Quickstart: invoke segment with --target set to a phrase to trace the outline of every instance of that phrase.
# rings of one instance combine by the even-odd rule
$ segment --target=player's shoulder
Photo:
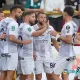
[[[10,21],[10,25],[18,26],[18,24],[14,19],[11,23]]]
[[[24,29],[23,30],[33,29],[32,28],[32,26],[26,23],[22,23],[20,27]]]
[[[48,31],[53,31],[54,29],[50,24],[47,30]]]
[[[37,24],[36,24],[32,26],[34,30],[37,30],[39,28]]]
[[[53,26],[49,25],[49,29],[53,29],[54,30]]]
[[[68,22],[67,23],[66,21],[65,26],[70,25],[71,27],[72,23],[71,21]]]
[[[66,22],[64,26],[64,28],[68,29],[73,28],[73,26],[72,21],[68,21],[70,22]]]

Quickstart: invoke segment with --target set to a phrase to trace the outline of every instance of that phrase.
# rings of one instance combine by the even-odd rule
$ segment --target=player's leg
[[[52,80],[52,74],[46,73],[47,80]]]
[[[36,80],[41,80],[42,78],[42,73],[40,74],[36,74]]]
[[[76,72],[74,79],[75,80],[80,80],[80,64],[79,64],[77,69]]]
[[[68,80],[69,78],[69,74],[72,69],[72,67],[74,63],[74,59],[72,60],[66,62],[68,62],[66,70],[65,68],[64,71],[66,73],[62,73],[62,79],[64,80]]]
[[[2,71],[1,74],[1,76],[0,80],[5,80],[6,78],[7,72],[6,71]]]
[[[20,61],[22,59],[19,59],[18,62],[17,73],[19,77],[19,80],[25,80],[26,78],[26,76],[22,74],[21,64]]]
[[[49,58],[48,59],[44,61],[44,67],[43,65],[44,69],[44,70],[46,74],[47,80],[52,80],[52,75],[53,69],[55,65],[53,62],[53,59]]]
[[[2,68],[1,73],[1,79],[0,80],[5,80],[7,75],[7,70],[6,72],[7,66],[7,58],[5,57],[1,57],[2,61],[1,70]]]
[[[60,77],[60,75],[63,71],[67,65],[68,63],[66,60],[66,58],[61,56],[58,56],[55,61],[56,64],[55,65],[53,69],[53,79],[56,80],[60,80],[59,75]]]
[[[75,78],[74,76],[74,80],[79,80],[77,75]]]
[[[8,69],[7,74],[6,80],[13,80],[13,79],[15,72],[16,71],[9,70]]]
[[[43,66],[43,60],[37,60],[36,58],[35,64],[35,68],[36,80],[41,80],[42,78]]]
[[[23,75],[20,76],[26,78],[24,79],[27,80],[32,80],[32,75],[34,68],[34,61],[31,57],[31,59],[27,58],[24,58],[24,60],[20,60],[21,67],[22,73]],[[24,77],[24,76],[25,76],[26,77]]]
[[[18,53],[9,53],[7,57],[7,75],[6,80],[13,80],[14,74],[15,74],[15,70],[17,70],[18,58]]]
[[[64,80],[68,80],[69,78],[69,74],[67,73],[62,73],[62,79]]]
[[[26,76],[22,74],[21,73],[19,79],[21,80],[25,80],[26,78]]]
[[[0,58],[0,80],[1,80],[1,64],[2,66],[1,56]]]

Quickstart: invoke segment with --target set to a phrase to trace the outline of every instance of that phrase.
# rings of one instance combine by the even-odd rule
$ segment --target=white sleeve
[[[16,35],[14,36],[18,35],[18,24],[15,22],[11,22],[8,27],[9,29],[9,35]]]
[[[32,34],[35,30],[34,31],[33,26],[29,26],[25,27],[25,30],[24,30],[27,35],[32,35]]]
[[[65,9],[65,4],[64,0],[62,0],[60,5],[60,9],[63,13],[64,7]]]
[[[74,29],[72,25],[71,24],[67,24],[65,28],[65,34],[68,35],[73,35]]]

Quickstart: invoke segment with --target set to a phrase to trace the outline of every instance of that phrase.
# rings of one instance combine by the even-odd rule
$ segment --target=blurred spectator
[[[27,0],[26,2],[26,6],[25,4],[26,11],[32,11],[36,12],[40,12],[44,9],[40,9],[41,3],[42,0]]]
[[[5,5],[6,4],[6,0],[0,0],[0,8],[4,7],[3,6],[3,3]]]
[[[14,4],[16,4],[24,6],[24,4],[25,0],[14,0]]]
[[[65,0],[42,0],[41,5],[41,9],[43,9],[48,12],[51,11],[49,12],[54,12],[52,11],[60,13],[63,12],[64,6],[65,8],[64,1]],[[60,33],[62,26],[62,15],[60,14],[58,15],[49,15],[50,24],[55,28],[55,30],[59,31]]]
[[[73,18],[74,22],[78,25],[79,28],[80,24],[80,0],[66,0],[66,6],[72,6],[72,7],[74,10],[75,14]],[[77,27],[77,29],[78,29],[78,28]]]
[[[0,10],[0,22],[3,18],[4,20],[4,14],[2,10]]]

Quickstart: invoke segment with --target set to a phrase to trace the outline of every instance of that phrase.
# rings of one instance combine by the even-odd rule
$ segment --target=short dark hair
[[[68,12],[66,13],[70,16],[73,16],[74,14],[74,9],[72,7],[68,6],[69,7],[65,7],[64,12]]]
[[[43,12],[39,12],[37,15],[38,18],[40,14],[44,14],[47,15]]]
[[[10,12],[11,12],[17,9],[18,8],[20,8],[23,12],[24,10],[24,8],[20,5],[14,5],[14,6],[10,8]]]
[[[24,11],[22,15],[22,18],[28,15],[30,15],[36,12],[30,11]]]

